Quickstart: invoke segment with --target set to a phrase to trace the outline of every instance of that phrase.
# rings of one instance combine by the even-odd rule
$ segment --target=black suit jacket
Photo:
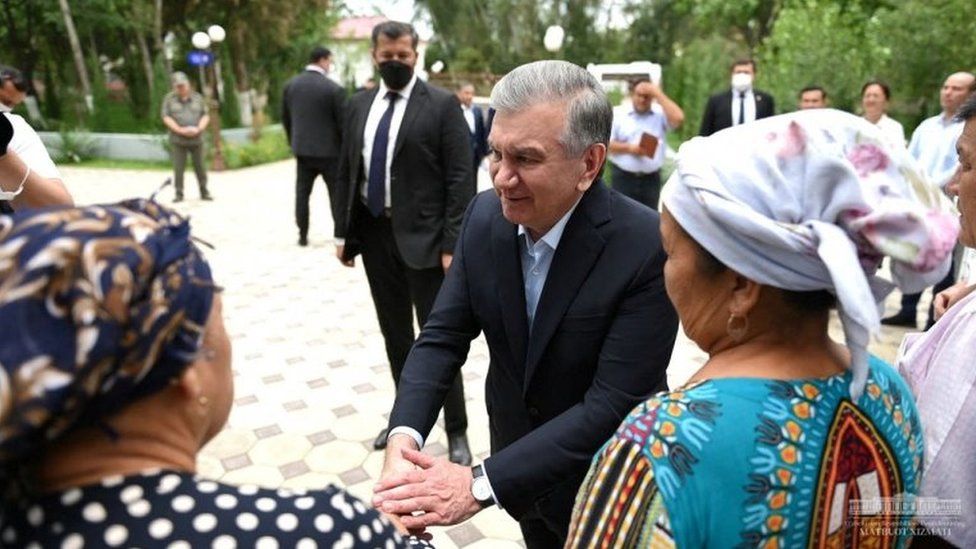
[[[417,80],[409,98],[397,136],[390,170],[391,218],[397,248],[407,265],[415,269],[431,268],[441,265],[441,254],[453,252],[465,209],[473,194],[471,186],[472,160],[468,127],[459,108],[456,97],[446,90]],[[346,239],[345,253],[348,259],[358,254],[358,234],[355,201],[361,201],[361,188],[364,178],[362,151],[364,140],[375,136],[364,136],[364,130],[371,104],[378,92],[376,88],[354,95],[348,102],[342,152],[340,156],[337,191],[339,206],[335,223],[335,237]]]
[[[474,156],[473,160],[474,164],[478,164],[488,153],[487,138],[487,134],[484,116],[482,109],[476,105],[472,105],[472,111],[474,118],[474,124],[475,128],[473,133],[470,132],[472,152]]]
[[[529,334],[517,227],[503,217],[499,199],[491,190],[477,195],[470,206],[452,263],[429,318],[407,360],[389,426],[409,426],[424,434],[429,433],[452,380],[466,359],[470,341],[483,330],[490,350],[490,364],[485,385],[492,454],[484,464],[493,488],[503,508],[518,519],[535,504],[547,516],[568,526],[574,498],[593,456],[634,406],[656,391],[666,389],[666,369],[675,339],[678,318],[664,290],[662,269],[666,258],[661,246],[657,213],[605,187],[599,179],[583,196],[560,238]]]
[[[708,100],[700,128],[700,136],[707,136],[733,125],[732,100],[732,89],[713,95]],[[753,90],[753,95],[755,99],[756,120],[775,115],[775,106],[773,97],[767,93],[759,90]]]
[[[342,142],[342,119],[346,94],[342,87],[318,72],[307,70],[288,81],[283,91],[282,110],[282,123],[290,145],[295,156],[326,158],[338,158]]]

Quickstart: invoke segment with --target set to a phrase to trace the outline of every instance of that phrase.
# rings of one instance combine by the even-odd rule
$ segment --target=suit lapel
[[[499,210],[493,221],[491,235],[491,250],[494,263],[503,323],[515,364],[520,367],[525,363],[528,334],[524,288],[516,226],[507,221]]]
[[[525,380],[523,391],[527,391],[536,367],[556,329],[603,249],[606,243],[596,228],[610,219],[609,192],[603,185],[602,180],[597,180],[582,199],[567,224],[557,248],[537,307],[527,354]]]
[[[373,102],[378,92],[378,88],[374,88],[373,90],[367,91],[361,99],[361,108],[354,110],[356,117],[351,128],[355,130],[352,133],[353,142],[352,149],[352,157],[356,160],[350,164],[350,176],[354,179],[357,185],[362,162],[362,151],[365,141],[374,137],[364,135],[366,122]]]
[[[395,159],[402,147],[410,126],[416,118],[418,114],[424,107],[428,101],[428,93],[426,87],[423,82],[418,79],[415,84],[405,109],[403,118],[399,127],[393,155]]]

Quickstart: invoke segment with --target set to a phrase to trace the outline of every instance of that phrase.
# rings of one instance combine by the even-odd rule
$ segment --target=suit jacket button
[[[538,409],[534,407],[530,407],[528,410],[529,415],[533,418],[537,418],[540,417],[540,413]]]

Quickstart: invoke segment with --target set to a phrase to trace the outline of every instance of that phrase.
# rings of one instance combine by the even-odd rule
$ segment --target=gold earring
[[[731,314],[727,322],[727,334],[737,343],[742,341],[747,334],[749,327],[749,322],[747,316],[740,316],[736,314]]]

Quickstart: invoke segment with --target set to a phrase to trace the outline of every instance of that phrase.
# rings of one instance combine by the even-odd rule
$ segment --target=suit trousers
[[[661,188],[661,179],[659,171],[647,174],[640,174],[623,170],[611,163],[612,183],[613,189],[657,211]]]
[[[395,384],[398,384],[407,357],[415,339],[412,309],[415,309],[418,325],[422,328],[426,321],[444,277],[443,269],[439,266],[426,269],[413,269],[406,265],[397,249],[390,218],[385,216],[373,217],[360,201],[356,200],[356,223],[361,238],[363,263]],[[459,370],[448,392],[444,404],[445,428],[448,433],[465,433],[467,426],[467,420],[461,375]]]
[[[201,196],[206,196],[209,194],[207,190],[207,173],[203,161],[203,142],[195,145],[189,145],[171,144],[174,164],[174,183],[177,196],[183,197],[184,191],[184,176],[187,154],[191,156],[193,165]]]
[[[297,156],[295,215],[300,237],[307,237],[309,226],[309,201],[316,177],[321,176],[325,183],[329,198],[330,210],[334,221],[335,217],[335,189],[337,173],[338,158]]]
[[[932,287],[932,302],[929,307],[926,323],[924,329],[926,330],[934,324],[934,299],[937,294],[950,287],[955,283],[955,274],[957,263],[954,259],[947,275],[940,281]],[[898,315],[909,316],[914,319],[917,314],[917,308],[922,296],[922,292],[912,294],[903,294],[901,300],[900,308]]]

